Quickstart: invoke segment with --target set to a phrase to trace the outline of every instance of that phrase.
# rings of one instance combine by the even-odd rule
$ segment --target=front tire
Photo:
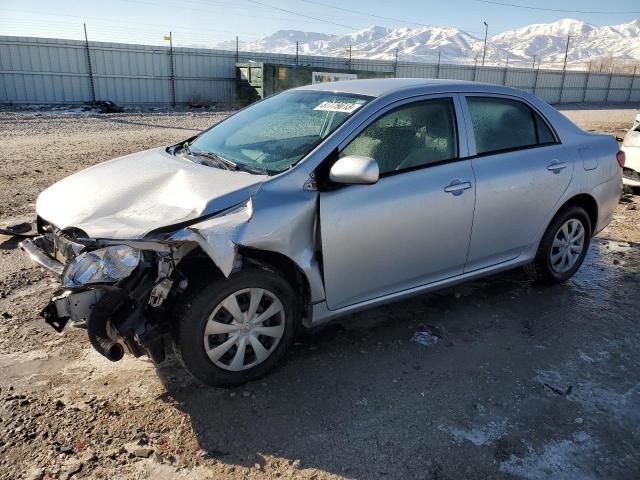
[[[293,339],[297,322],[297,304],[294,290],[281,276],[271,271],[252,269],[238,272],[225,279],[217,280],[208,284],[198,292],[186,306],[180,321],[178,337],[176,342],[177,352],[185,368],[197,379],[210,386],[236,386],[258,378],[270,371],[285,354]]]
[[[536,256],[533,262],[524,268],[531,278],[537,282],[550,284],[563,282],[572,277],[581,265],[587,252],[591,238],[591,223],[588,215],[584,209],[575,205],[562,210],[553,220],[545,232],[538,248]]]

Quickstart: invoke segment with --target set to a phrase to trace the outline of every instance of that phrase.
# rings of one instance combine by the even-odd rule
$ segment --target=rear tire
[[[588,215],[585,210],[577,205],[573,205],[566,208],[557,214],[546,230],[540,243],[534,261],[524,267],[525,272],[536,282],[549,284],[560,283],[565,281],[575,274],[581,265],[587,252],[591,238],[591,223]]]
[[[198,291],[186,305],[180,320],[178,336],[175,343],[177,354],[185,368],[197,379],[208,385],[218,387],[236,386],[258,378],[270,371],[282,358],[292,342],[298,321],[297,316],[298,309],[294,290],[281,276],[271,271],[254,269],[234,273],[228,278],[213,281]]]

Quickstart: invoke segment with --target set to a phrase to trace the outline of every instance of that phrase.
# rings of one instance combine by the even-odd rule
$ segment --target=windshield
[[[235,114],[202,134],[187,147],[187,154],[195,156],[209,156],[236,168],[245,167],[245,170],[271,174],[277,174],[290,168],[303,158],[350,116],[369,101],[370,97],[321,91],[289,91],[270,97]]]

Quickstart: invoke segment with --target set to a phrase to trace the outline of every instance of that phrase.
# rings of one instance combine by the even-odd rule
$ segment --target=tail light
[[[616,155],[616,159],[620,167],[623,168],[625,164],[626,158],[625,152],[620,150],[619,150]]]

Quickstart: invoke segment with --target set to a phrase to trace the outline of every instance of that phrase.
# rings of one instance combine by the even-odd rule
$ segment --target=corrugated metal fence
[[[74,104],[92,101],[92,85],[97,100],[110,100],[120,104],[171,104],[174,84],[176,103],[186,104],[196,97],[220,103],[234,102],[235,97],[235,62],[251,60],[291,64],[296,62],[295,55],[240,52],[194,48],[174,48],[172,57],[168,47],[98,42],[89,42],[88,47],[83,41],[26,37],[0,36],[0,103]],[[347,68],[395,73],[399,77],[432,78],[471,80],[512,86],[534,93],[550,103],[589,102],[640,102],[640,75],[535,69],[489,67],[368,60],[313,56],[298,56],[299,64],[323,68]],[[174,67],[172,76],[171,62],[173,58]]]

